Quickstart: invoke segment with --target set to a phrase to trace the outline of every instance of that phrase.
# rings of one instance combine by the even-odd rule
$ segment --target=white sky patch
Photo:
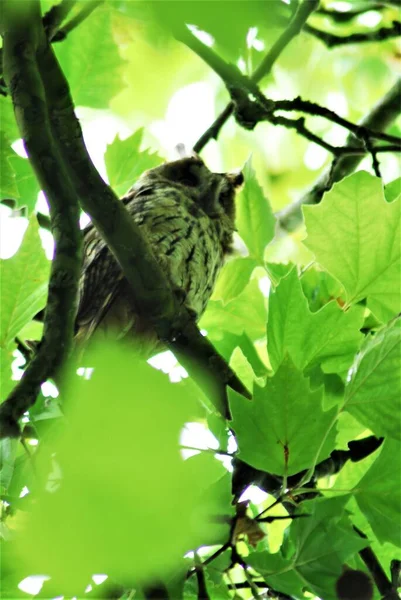
[[[328,151],[314,143],[309,143],[303,158],[305,166],[312,171],[320,169],[324,164],[327,159]]]
[[[59,395],[59,393],[55,385],[49,381],[47,381],[42,384],[41,389],[44,396],[47,397],[57,398]]]
[[[245,73],[246,71],[246,64],[245,60],[241,57],[237,60],[237,65],[241,72]]]
[[[260,279],[259,278],[258,285],[260,290],[265,297],[268,297],[270,293],[271,287],[271,283],[270,279],[266,276],[265,276]]]
[[[204,44],[209,47],[211,47],[214,45],[215,41],[212,35],[211,35],[207,32],[199,29],[197,26],[193,25],[187,24],[187,27],[193,34],[196,37]]]
[[[18,588],[22,591],[35,596],[38,594],[43,586],[44,582],[50,579],[50,577],[45,575],[32,575],[34,576],[29,576],[24,579],[18,584]]]
[[[248,33],[246,39],[248,49],[253,48],[258,51],[262,51],[265,49],[265,45],[263,41],[257,38],[258,32],[258,28],[256,27],[251,27],[248,31]]]
[[[28,219],[21,217],[13,217],[11,209],[0,204],[0,258],[5,259],[12,257],[18,249],[20,245],[28,224]]]
[[[107,575],[103,574],[97,574],[92,576],[92,580],[93,580],[95,584],[99,585],[105,581],[108,577]]]
[[[28,156],[25,149],[22,138],[20,138],[13,143],[11,147],[20,157],[24,158],[28,158]]]
[[[347,2],[339,1],[331,4],[330,4],[329,8],[335,10],[339,12],[348,12],[352,7],[351,3]]]
[[[359,15],[356,19],[357,23],[364,26],[373,28],[377,26],[381,21],[382,17],[379,12],[375,11],[369,11],[367,12]]]
[[[183,87],[176,92],[172,97],[168,105],[164,120],[155,121],[149,125],[149,132],[159,141],[160,147],[170,149],[170,159],[177,159],[175,148],[177,144],[181,143],[187,148],[191,148],[199,137],[203,134],[215,117],[215,91],[213,86],[206,82],[196,82]]]
[[[339,92],[331,91],[326,94],[326,104],[327,108],[333,111],[338,115],[344,117],[348,116],[348,103],[346,98],[344,94]]]
[[[218,449],[218,442],[214,436],[205,424],[194,422],[186,423],[180,435],[180,444],[183,446],[187,446],[201,449],[199,450]],[[181,451],[183,458],[188,458],[199,453],[198,451],[183,448]]]
[[[257,505],[261,504],[265,501],[268,496],[268,494],[256,486],[249,486],[242,494],[239,499],[240,502],[248,500]]]

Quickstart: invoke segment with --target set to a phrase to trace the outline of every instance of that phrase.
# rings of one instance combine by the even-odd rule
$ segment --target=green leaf
[[[15,385],[17,381],[12,380],[12,363],[14,360],[13,353],[16,349],[17,345],[13,342],[6,347],[0,347],[0,361],[1,401],[5,399]]]
[[[211,338],[221,339],[225,331],[240,335],[244,332],[253,340],[265,336],[266,313],[265,300],[259,288],[258,281],[254,278],[239,296],[224,305],[222,301],[209,301],[206,311],[200,321],[200,327],[206,329]]]
[[[84,357],[94,370],[90,380],[75,376],[66,387],[68,410],[68,427],[52,444],[48,443],[35,464],[39,474],[46,482],[53,455],[62,474],[61,485],[51,494],[44,492],[39,494],[19,545],[22,562],[28,565],[32,572],[48,573],[60,582],[60,593],[85,586],[93,573],[105,573],[123,584],[132,581],[132,565],[135,564],[135,583],[146,583],[153,577],[162,578],[181,565],[183,554],[203,544],[223,543],[229,534],[229,524],[217,519],[217,515],[232,514],[230,476],[221,463],[207,452],[184,462],[180,453],[179,437],[185,423],[192,420],[193,408],[186,392],[170,382],[166,376],[141,360],[125,345],[115,345],[108,343],[92,348]]]
[[[37,201],[40,186],[30,163],[28,159],[25,159],[13,153],[13,154],[10,158],[10,162],[14,170],[18,192],[14,197],[18,200],[17,204],[17,208],[27,207],[28,213],[34,212]]]
[[[367,541],[362,539],[353,531],[352,526],[344,511],[344,506],[348,500],[347,496],[328,499],[318,499],[307,503],[304,512],[307,517],[293,521],[289,529],[285,546],[280,553],[272,554],[265,552],[253,552],[247,558],[247,562],[262,575],[266,582],[272,587],[277,590],[300,598],[304,596],[303,592],[306,586],[310,592],[326,600],[338,600],[335,591],[335,582],[342,570],[343,564],[358,551],[367,545]]]
[[[295,268],[287,276],[282,279],[276,289],[269,295],[269,316],[267,326],[268,354],[273,370],[277,369],[287,351],[297,367],[302,370],[319,363],[325,372],[337,372],[346,370],[352,362],[354,356],[362,341],[363,337],[359,330],[362,326],[364,310],[361,306],[352,307],[345,313],[335,301],[329,302],[317,312],[311,313]]]
[[[264,250],[268,243],[273,239],[275,231],[275,218],[268,200],[264,196],[263,191],[256,178],[255,172],[248,161],[243,171],[245,180],[245,184],[244,188],[240,194],[236,204],[237,208],[236,222],[239,234],[245,243],[249,251],[250,256],[257,261],[260,265],[264,265]]]
[[[19,132],[14,113],[14,110],[11,98],[0,95],[0,103],[1,125],[1,132],[5,135],[6,139],[12,143],[21,137]]]
[[[378,436],[384,435],[401,440],[401,423],[399,417],[401,410],[401,319],[397,319],[387,327],[382,329],[378,334],[368,341],[356,359],[351,371],[352,376],[346,388],[344,408]]]
[[[385,197],[387,202],[392,202],[400,197],[401,193],[401,177],[400,177],[396,179],[387,184],[384,189]]]
[[[212,296],[213,300],[221,300],[223,305],[239,295],[245,288],[249,281],[253,271],[258,265],[257,261],[249,257],[243,258],[242,257],[232,259],[225,264],[217,280],[215,288]]]
[[[384,442],[381,453],[361,480],[355,486],[353,490],[357,503],[369,522],[376,536],[381,544],[387,541],[401,548],[401,522],[399,516],[401,501],[401,488],[400,484],[401,472],[401,446],[399,442],[389,439]]]
[[[333,426],[336,410],[323,411],[322,404],[323,389],[312,391],[308,379],[301,374],[287,357],[272,378],[268,378],[264,388],[254,385],[253,401],[249,401],[230,389],[230,405],[233,416],[232,426],[236,434],[239,448],[239,457],[255,468],[279,475],[291,475],[311,466],[315,462],[326,459],[335,446],[335,430]]]
[[[380,320],[386,322],[401,311],[400,268],[401,247],[400,234],[400,200],[389,203],[385,201],[381,180],[365,172],[360,171],[334,185],[332,190],[325,194],[322,202],[317,206],[303,208],[308,235],[305,245],[313,251],[319,264],[328,271],[342,283],[346,291],[348,305],[367,298],[367,305]]]
[[[21,245],[15,256],[0,262],[2,284],[1,289],[0,346],[5,350],[8,345],[20,331],[46,304],[48,279],[50,264],[46,257],[40,241],[39,228],[36,218],[31,217]]]
[[[110,185],[118,195],[124,194],[135,182],[142,173],[147,170],[159,165],[164,160],[155,153],[150,153],[148,150],[144,151],[139,150],[142,141],[144,129],[140,128],[132,135],[128,138],[122,141],[117,136],[112,143],[108,145],[104,157]]]
[[[81,23],[79,27],[71,31],[63,42],[54,45],[54,49],[69,84],[75,105],[96,108],[107,108],[110,101],[122,88],[122,79],[121,66],[124,64],[119,55],[118,48],[113,39],[112,30],[112,8],[106,4],[97,7],[90,16]]]
[[[10,143],[3,130],[0,133],[0,171],[1,175],[0,186],[0,193],[1,199],[6,198],[14,198],[18,194],[14,171],[9,159],[13,152],[11,148]]]

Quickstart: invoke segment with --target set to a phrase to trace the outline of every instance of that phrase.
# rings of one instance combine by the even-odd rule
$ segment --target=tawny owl
[[[193,156],[164,164],[143,174],[122,200],[135,221],[151,244],[156,258],[164,266],[172,287],[197,320],[201,316],[211,295],[225,256],[231,251],[235,216],[235,194],[243,181],[243,173],[212,173],[198,156]],[[120,338],[128,335],[145,342],[147,355],[157,342],[156,334],[148,329],[134,307],[135,301],[128,292],[128,285],[118,264],[95,228],[91,225],[84,230],[84,258],[80,286],[80,300],[76,323],[76,340],[85,340],[97,329]]]

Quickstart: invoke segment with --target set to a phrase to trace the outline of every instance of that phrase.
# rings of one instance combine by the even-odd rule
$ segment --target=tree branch
[[[51,223],[55,246],[55,251],[52,263],[42,342],[36,355],[27,368],[22,378],[0,408],[1,437],[19,435],[18,420],[35,401],[41,385],[47,379],[55,374],[69,354],[72,347],[73,331],[77,306],[78,284],[81,267],[81,236],[79,228],[79,208],[77,196],[71,184],[51,135],[43,87],[38,71],[35,57],[38,41],[38,29],[34,27],[34,22],[41,18],[37,3],[27,2],[22,10],[20,3],[7,0],[3,8],[3,22],[1,28],[4,33],[3,39],[5,76],[11,93],[18,125],[34,170],[49,202]]]
[[[355,170],[367,151],[356,137],[350,134],[346,142],[346,147],[364,149],[364,153],[351,156],[343,156],[338,159],[330,166],[324,170],[322,174],[312,187],[308,190],[295,202],[281,211],[276,215],[281,228],[286,231],[291,231],[297,228],[303,220],[301,208],[303,204],[316,204],[320,202],[324,192],[330,189],[331,185],[347,176]],[[388,92],[358,124],[370,131],[383,132],[388,128],[400,113],[401,109],[399,98],[401,93],[401,79],[400,77]]]
[[[392,38],[397,37],[401,35],[401,23],[394,20],[391,27],[382,27],[376,30],[369,32],[360,32],[351,34],[347,36],[341,36],[320,30],[308,24],[305,24],[304,31],[312,35],[323,42],[328,48],[331,48],[342,45],[346,45],[358,43],[379,42]]]
[[[255,71],[251,76],[251,80],[257,83],[271,72],[272,67],[282,52],[292,40],[295,37],[299,34],[309,16],[317,7],[319,2],[308,0],[304,0],[299,6],[289,24],[273,45]],[[230,102],[207,130],[194,145],[193,150],[197,153],[201,151],[208,142],[212,139],[217,139],[219,132],[234,110],[234,103]]]
[[[369,545],[358,552],[360,556],[365,564],[373,579],[377,588],[381,595],[385,596],[394,590],[391,582],[387,576],[379,561]],[[354,531],[362,538],[368,540],[367,536],[357,527],[353,526]]]
[[[38,64],[45,87],[52,131],[69,176],[79,196],[82,207],[91,218],[120,265],[132,289],[136,304],[141,312],[149,319],[158,335],[176,355],[185,368],[201,383],[222,415],[229,416],[226,388],[227,384],[249,398],[249,393],[227,364],[205,337],[201,335],[195,323],[184,306],[180,304],[172,290],[166,274],[154,256],[151,246],[116,195],[104,182],[92,163],[85,146],[80,125],[76,117],[67,82],[50,45],[46,43],[38,55]]]

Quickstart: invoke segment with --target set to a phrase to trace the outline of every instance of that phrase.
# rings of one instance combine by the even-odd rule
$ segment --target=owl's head
[[[223,173],[214,173],[210,171],[199,156],[195,155],[163,164],[146,172],[141,178],[146,177],[147,181],[151,180],[173,184],[185,192],[185,196],[190,199],[201,208],[212,218],[221,218],[224,214],[234,223],[235,215],[235,195],[244,182],[244,177],[241,172]]]

